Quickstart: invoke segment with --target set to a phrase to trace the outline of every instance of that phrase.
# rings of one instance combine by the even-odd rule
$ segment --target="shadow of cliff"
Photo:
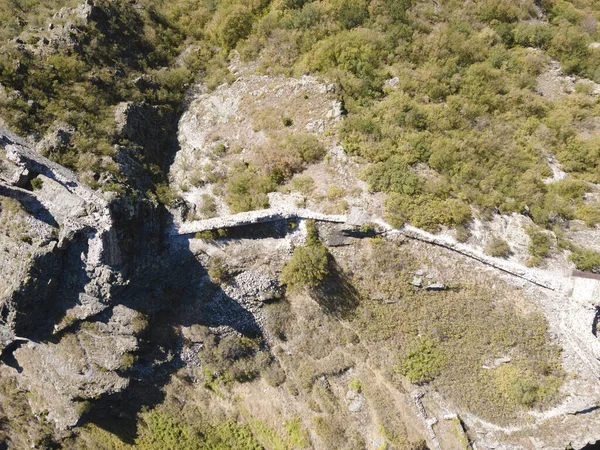
[[[80,303],[80,296],[85,294],[85,286],[89,283],[90,278],[86,271],[86,264],[82,255],[87,255],[89,250],[87,236],[83,233],[76,236],[62,256],[60,275],[55,278],[56,288],[52,296],[54,300],[51,304],[41,306],[41,310],[45,310],[46,320],[37,321],[34,327],[29,327],[18,334],[27,337],[34,341],[43,342],[58,342],[64,332],[55,334],[54,326],[62,321],[74,322],[75,318],[71,319],[65,315],[67,310]]]
[[[185,365],[179,355],[184,342],[180,332],[181,327],[197,324],[209,327],[226,327],[248,337],[263,337],[260,328],[253,315],[225,293],[220,286],[211,282],[206,270],[190,250],[187,239],[179,238],[170,243],[163,242],[157,246],[154,256],[142,270],[134,270],[130,284],[119,296],[116,302],[148,316],[149,325],[140,338],[140,348],[137,354],[137,361],[130,369],[122,371],[121,375],[131,378],[128,387],[117,393],[104,395],[93,402],[90,409],[80,418],[80,424],[93,423],[117,436],[123,441],[131,444],[135,441],[138,413],[145,408],[152,408],[162,402],[165,397],[163,389],[175,373]]]

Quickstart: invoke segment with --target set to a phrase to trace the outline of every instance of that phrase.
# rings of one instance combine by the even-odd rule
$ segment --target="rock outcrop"
[[[119,391],[127,386],[129,380],[118,373],[123,355],[139,347],[133,330],[123,330],[123,323],[131,323],[122,307],[112,309],[114,291],[124,285],[121,272],[122,258],[109,205],[102,197],[80,182],[72,172],[40,155],[23,140],[6,130],[0,129],[0,143],[4,156],[0,173],[0,190],[4,233],[0,233],[0,244],[6,249],[0,256],[3,260],[1,266],[0,316],[4,349],[13,343],[28,342],[12,353],[20,372],[19,384],[30,393],[30,404],[35,413],[48,412],[48,418],[60,428],[76,425],[83,410],[80,402],[107,393]],[[82,322],[106,310],[109,315],[105,322]],[[69,333],[62,331],[74,327],[76,331]]]

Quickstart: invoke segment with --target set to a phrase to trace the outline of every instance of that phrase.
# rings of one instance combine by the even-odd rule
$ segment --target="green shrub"
[[[332,2],[336,18],[344,29],[350,29],[361,25],[369,17],[368,4],[365,0],[336,0]]]
[[[127,370],[133,367],[133,366],[137,360],[137,356],[131,353],[124,353],[121,358],[119,369],[122,370]]]
[[[226,50],[232,50],[240,40],[246,38],[252,27],[252,15],[250,10],[245,6],[237,4],[230,7],[222,11],[216,16],[214,26],[214,35],[216,42],[222,46]]]
[[[297,176],[292,179],[291,185],[294,190],[296,190],[305,195],[310,195],[313,191],[315,187],[315,183],[313,178],[309,176]]]
[[[203,217],[208,218],[215,217],[217,212],[217,205],[215,199],[211,195],[207,194],[202,194],[201,199],[202,197],[202,204],[199,210]]]
[[[598,224],[600,224],[600,205],[596,204],[586,204],[576,210],[576,217],[581,220],[585,222],[588,227],[594,227]]]
[[[218,228],[220,229],[208,230],[198,232],[194,234],[195,239],[202,239],[209,240],[223,238],[227,237],[228,234],[227,229],[223,228]]]
[[[365,178],[369,185],[370,190],[376,192],[385,192],[409,195],[414,195],[420,192],[422,187],[422,183],[419,177],[409,167],[404,158],[395,156],[386,161],[372,165],[365,171]]]
[[[308,163],[316,162],[322,159],[326,152],[325,146],[321,143],[317,137],[307,133],[295,133],[287,136],[284,141],[284,147],[289,151],[293,151],[298,153],[303,162]]]
[[[429,195],[415,196],[411,196],[392,193],[387,197],[385,205],[386,217],[393,227],[400,227],[409,222],[418,227],[434,231],[438,229],[438,225],[454,226],[465,225],[471,219],[471,212],[469,206],[460,200],[452,199],[447,199],[443,201]]]
[[[262,341],[258,339],[252,339],[247,337],[227,336],[222,338],[209,334],[204,341],[205,345],[199,355],[211,379],[207,381],[212,384],[215,382],[230,383],[234,381],[241,382],[248,382],[258,377],[260,373],[270,368],[273,362],[269,353],[261,349]]]
[[[169,206],[173,205],[174,202],[179,198],[172,187],[167,184],[160,184],[156,186],[156,196],[159,202],[164,205]]]
[[[266,176],[259,175],[252,169],[248,168],[241,171],[234,172],[228,179],[226,187],[226,195],[225,200],[230,208],[232,213],[235,213],[259,209],[267,208],[269,204],[267,193],[273,190],[274,184],[270,178]]]
[[[496,257],[505,257],[509,255],[511,251],[509,244],[503,239],[496,237],[492,237],[487,246],[486,247],[486,253],[491,256]]]
[[[597,273],[600,273],[600,253],[592,250],[575,247],[568,259],[576,264],[575,265],[579,270]]]
[[[222,258],[218,257],[214,257],[210,259],[208,267],[208,274],[212,280],[216,281],[220,283],[226,282],[230,278],[230,274],[227,266]]]
[[[37,177],[36,177],[31,180],[31,185],[34,191],[35,190],[39,190],[41,189],[43,185],[43,181],[41,178]]]
[[[528,231],[529,237],[530,237],[529,252],[534,258],[543,258],[547,257],[550,253],[552,244],[552,240],[549,233],[531,228]]]
[[[328,189],[326,193],[326,197],[330,200],[334,200],[342,198],[345,194],[345,191],[341,188],[340,187],[335,185],[331,185]]]
[[[348,389],[354,392],[355,392],[359,393],[362,392],[362,383],[359,378],[354,378],[349,384]]]
[[[442,370],[444,366],[446,356],[443,350],[438,347],[434,342],[427,338],[423,338],[409,351],[402,358],[398,369],[401,374],[407,377],[410,382],[416,384],[424,384],[432,381]]]
[[[320,285],[329,274],[329,269],[328,265],[329,255],[325,246],[319,241],[313,221],[307,221],[307,238],[306,245],[295,249],[290,260],[283,269],[281,275],[281,282],[286,285],[292,291],[307,288],[314,288]]]
[[[192,450],[259,450],[263,448],[253,435],[248,425],[229,420],[214,423],[206,422],[188,424],[181,418],[173,416],[156,409],[142,413],[135,446],[149,450],[177,450],[181,449]]]
[[[313,288],[319,286],[329,273],[328,264],[328,253],[326,248],[320,243],[315,245],[297,247],[294,251],[292,257],[283,270],[281,274],[281,282],[286,285],[292,291],[307,288]]]
[[[225,144],[221,143],[220,143],[215,146],[213,151],[215,155],[220,156],[222,156],[221,157],[227,153],[227,147]]]

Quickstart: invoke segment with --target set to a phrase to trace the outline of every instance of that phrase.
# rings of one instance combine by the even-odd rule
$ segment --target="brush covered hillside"
[[[600,33],[600,2],[587,0],[0,0],[0,440],[4,448],[119,449],[373,449],[579,449],[600,440]]]

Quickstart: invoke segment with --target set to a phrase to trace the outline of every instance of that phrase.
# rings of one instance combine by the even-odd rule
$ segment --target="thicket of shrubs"
[[[579,133],[580,125],[600,112],[582,83],[577,94],[554,101],[535,95],[536,77],[551,57],[559,59],[564,71],[600,82],[600,50],[588,45],[600,40],[598,25],[600,6],[594,1],[545,0],[541,2],[485,0],[473,7],[454,0],[431,8],[410,0],[386,0],[372,4],[359,0],[280,1],[232,0],[224,3],[196,0],[130,3],[98,1],[102,14],[85,27],[79,38],[81,51],[58,51],[43,59],[26,47],[3,42],[0,52],[0,82],[7,90],[17,89],[21,94],[0,101],[0,114],[20,132],[42,134],[52,123],[65,122],[77,130],[70,144],[49,156],[80,171],[109,171],[123,181],[115,165],[109,163],[114,144],[112,108],[122,100],[146,101],[159,106],[164,118],[179,108],[187,85],[196,77],[204,78],[211,87],[227,79],[225,54],[236,47],[247,60],[261,55],[264,72],[297,75],[307,70],[320,73],[336,83],[348,117],[341,132],[347,150],[371,164],[364,175],[372,190],[391,193],[387,206],[389,219],[397,224],[408,220],[421,226],[460,225],[470,218],[469,204],[486,214],[493,211],[529,213],[537,224],[547,228],[560,219],[580,218],[590,225],[600,222],[600,207],[542,181],[551,174],[543,155],[554,152],[565,169],[583,192],[590,189],[585,181],[600,182],[597,137]],[[268,180],[235,169],[227,187],[229,205],[236,211],[265,207],[266,193],[324,153],[308,136],[299,136],[263,154]],[[28,25],[40,24],[54,11],[73,2],[2,1],[0,9],[10,20],[0,26],[0,36],[14,37],[24,32],[34,43],[39,36]],[[418,166],[425,163],[436,175],[423,176]],[[384,82],[396,75],[397,81],[392,89]],[[158,177],[154,161],[144,161]],[[174,59],[187,46],[185,57]],[[540,20],[540,7],[548,20]]]

